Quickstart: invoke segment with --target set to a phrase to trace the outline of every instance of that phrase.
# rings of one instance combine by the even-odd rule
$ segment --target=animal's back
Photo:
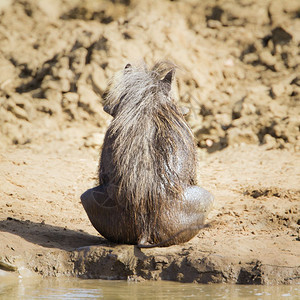
[[[173,101],[170,93],[172,80],[174,72],[174,66],[167,63],[159,63],[149,70],[144,67],[133,68],[128,64],[123,72],[119,73],[111,84],[104,109],[114,117],[106,133],[101,156],[99,172],[99,185],[86,191],[81,197],[82,203],[92,224],[103,236],[112,241],[120,243],[138,244],[140,246],[167,246],[189,241],[203,226],[205,218],[212,206],[213,196],[203,188],[196,186],[195,170],[196,166],[196,153],[192,134],[183,117]]]
[[[182,197],[183,189],[187,186],[195,184],[195,169],[196,161],[195,148],[192,134],[181,113],[176,106],[170,94],[172,77],[164,80],[163,75],[173,74],[174,66],[166,64],[164,70],[162,65],[157,65],[151,70],[141,68],[126,70],[117,78],[117,82],[113,83],[108,98],[108,110],[113,113],[114,118],[106,134],[101,157],[99,174],[100,184],[107,184],[111,186],[112,196],[122,205],[135,221],[137,227],[145,228],[149,231],[156,225],[159,215],[162,210],[172,209],[175,200]]]

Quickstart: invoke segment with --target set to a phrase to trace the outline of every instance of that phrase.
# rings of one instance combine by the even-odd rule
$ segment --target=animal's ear
[[[119,107],[118,103],[115,107],[112,107],[108,105],[104,105],[103,108],[104,111],[113,117],[115,117],[116,113],[118,109],[118,105]]]
[[[169,90],[171,89],[171,85],[175,72],[175,70],[173,69],[170,71],[169,71],[161,81],[163,84],[167,85],[167,86]]]
[[[103,108],[103,110],[107,113],[111,115],[111,111],[108,105],[104,105]]]
[[[124,70],[128,70],[132,68],[132,65],[128,63],[125,67]]]

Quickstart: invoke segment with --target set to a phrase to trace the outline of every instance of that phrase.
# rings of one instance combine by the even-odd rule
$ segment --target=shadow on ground
[[[103,238],[98,236],[94,236],[84,232],[72,230],[56,226],[40,223],[33,222],[29,220],[24,221],[9,217],[5,220],[0,221],[0,231],[6,232],[20,236],[26,240],[31,243],[37,244],[43,247],[52,248],[56,248],[68,251],[81,247],[93,245],[102,245],[109,244],[109,242]]]

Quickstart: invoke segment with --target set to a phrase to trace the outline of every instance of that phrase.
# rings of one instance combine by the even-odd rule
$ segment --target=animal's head
[[[115,117],[121,112],[128,113],[129,115],[133,112],[136,113],[142,110],[151,110],[151,108],[165,102],[172,101],[171,91],[172,82],[174,78],[176,65],[168,62],[159,62],[151,69],[149,71],[145,65],[135,67],[128,63],[123,70],[115,74],[109,84],[108,91],[105,95],[104,104],[104,111]]]

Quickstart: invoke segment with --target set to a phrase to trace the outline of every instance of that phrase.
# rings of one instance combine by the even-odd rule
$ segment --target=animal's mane
[[[148,218],[146,223],[155,222],[155,217],[151,217],[164,206],[171,205],[172,200],[180,198],[183,187],[187,185],[187,178],[183,178],[173,170],[179,163],[176,156],[178,148],[190,155],[191,159],[195,159],[193,136],[181,113],[172,99],[169,86],[162,80],[167,73],[175,71],[175,65],[168,62],[159,62],[150,70],[144,65],[134,66],[117,73],[111,82],[105,103],[115,114],[108,131],[113,140],[112,151],[112,162],[114,170],[114,178],[110,179],[114,185],[118,187],[116,195],[119,202],[123,202],[128,210],[139,211],[138,219]]]

